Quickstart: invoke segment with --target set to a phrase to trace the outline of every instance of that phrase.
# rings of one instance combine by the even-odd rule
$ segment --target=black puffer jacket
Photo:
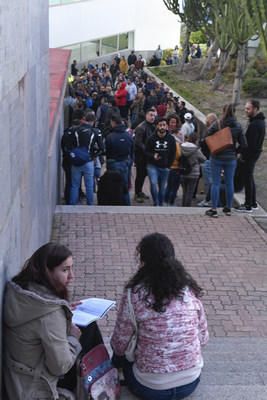
[[[233,146],[230,147],[216,154],[211,156],[213,158],[223,160],[228,160],[235,159],[237,152],[243,153],[247,147],[247,143],[240,124],[234,117],[229,117],[229,118],[221,122],[221,129],[222,129],[228,126],[231,130],[233,141]],[[208,136],[212,135],[220,129],[217,124],[214,124],[208,132],[207,135]]]
[[[246,137],[248,146],[243,153],[243,157],[246,159],[258,159],[261,153],[265,136],[265,118],[264,113],[260,112],[255,116],[250,118],[249,121],[248,127],[246,133]]]

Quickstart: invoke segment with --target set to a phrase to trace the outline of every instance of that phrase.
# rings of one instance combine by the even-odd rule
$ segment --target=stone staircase
[[[267,400],[267,338],[211,338],[208,344],[203,351],[205,365],[202,372],[201,381],[197,389],[191,396],[187,397],[188,400]],[[121,400],[136,400],[137,398],[129,393],[127,389],[123,387],[122,392]]]

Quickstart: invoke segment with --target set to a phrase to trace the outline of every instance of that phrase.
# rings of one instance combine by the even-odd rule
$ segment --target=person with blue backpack
[[[75,137],[75,147],[69,151],[69,155],[71,162],[71,178],[70,201],[70,205],[76,205],[79,200],[79,192],[82,176],[84,177],[84,183],[86,190],[86,197],[87,205],[93,205],[94,185],[94,159],[99,155],[103,153],[103,148],[102,135],[100,129],[94,128],[95,118],[95,114],[93,111],[89,111],[85,116],[85,118],[80,121],[80,126],[72,133]]]

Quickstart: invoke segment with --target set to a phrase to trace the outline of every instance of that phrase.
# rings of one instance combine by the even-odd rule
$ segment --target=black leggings
[[[103,343],[103,339],[100,331],[95,321],[86,327],[79,327],[82,333],[79,341],[82,347],[82,354],[85,354],[97,345]],[[77,373],[76,362],[71,369],[63,376],[65,377],[60,378],[58,382],[58,386],[72,391],[75,390],[77,383],[77,379],[76,375]]]

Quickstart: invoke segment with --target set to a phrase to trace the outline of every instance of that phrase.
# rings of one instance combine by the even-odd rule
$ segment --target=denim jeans
[[[211,162],[208,158],[201,166],[203,179],[204,183],[204,188],[207,202],[208,201],[210,200],[210,190],[212,182],[211,169]]]
[[[236,159],[223,160],[211,158],[211,173],[212,179],[211,194],[212,208],[216,209],[218,207],[219,201],[221,181],[221,173],[223,169],[224,175],[226,195],[226,207],[231,209],[233,200],[234,190],[234,176],[237,163]]]
[[[72,180],[70,194],[70,205],[74,205],[78,204],[79,198],[79,192],[81,180],[82,176],[84,176],[84,182],[86,190],[87,205],[93,205],[93,200],[94,178],[94,161],[92,160],[81,166],[72,166],[71,173]]]
[[[133,364],[126,361],[124,364],[123,371],[126,383],[131,392],[139,398],[143,400],[179,400],[183,399],[191,394],[196,388],[200,380],[199,377],[191,383],[182,386],[169,389],[161,390],[157,390],[146,387],[139,383],[136,379],[133,373],[132,368]]]
[[[150,189],[153,200],[154,206],[162,206],[164,200],[167,181],[169,172],[169,168],[161,168],[151,164],[147,164],[147,171],[150,182]]]
[[[124,201],[124,205],[130,205],[129,185],[129,168],[130,162],[127,160],[119,161],[115,161],[111,160],[113,161],[107,161],[107,170],[111,170],[119,172],[123,178],[124,186],[124,197],[123,195]]]
[[[178,189],[179,189],[180,183],[180,175],[178,170],[176,169],[170,169],[168,177],[168,181],[165,193],[165,202],[170,204],[173,205],[175,201]]]

